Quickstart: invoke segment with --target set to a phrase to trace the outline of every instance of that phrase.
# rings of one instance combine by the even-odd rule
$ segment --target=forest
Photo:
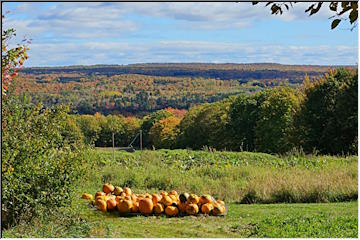
[[[141,128],[143,135],[144,147],[151,149],[165,148],[170,149],[180,148],[201,149],[205,146],[219,150],[246,151],[273,153],[285,153],[295,149],[310,153],[317,151],[322,154],[357,154],[357,73],[352,70],[340,69],[332,70],[316,81],[312,81],[307,77],[299,87],[280,86],[269,88],[250,94],[239,94],[214,103],[206,103],[193,106],[188,110],[169,108],[156,111],[141,118],[112,115],[105,116],[99,112],[94,115],[71,115],[79,128],[78,132],[82,132],[85,142],[100,147],[112,147],[112,132],[115,136],[115,147],[127,146]],[[139,147],[139,142],[135,142],[135,146]]]
[[[329,70],[332,66],[312,66],[268,64],[197,64],[157,64],[109,65],[80,66],[37,68],[24,68],[19,71],[19,75],[16,81],[18,87],[15,91],[18,96],[28,92],[34,103],[41,103],[48,107],[61,104],[70,105],[72,113],[83,114],[94,114],[98,112],[105,115],[112,114],[121,114],[127,116],[143,116],[152,112],[166,108],[187,109],[198,104],[215,102],[240,93],[252,94],[268,87],[283,86],[297,87],[302,82],[305,76],[313,80],[320,77]]]

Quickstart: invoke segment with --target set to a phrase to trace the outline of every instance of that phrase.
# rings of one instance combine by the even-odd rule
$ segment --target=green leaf
[[[332,29],[336,28],[339,23],[340,23],[341,19],[336,19],[332,21],[331,28]]]

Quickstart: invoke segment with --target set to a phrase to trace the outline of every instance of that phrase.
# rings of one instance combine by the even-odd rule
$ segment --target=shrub
[[[78,128],[70,119],[64,107],[59,107],[52,109],[45,108],[41,105],[34,106],[27,98],[20,99],[9,95],[3,99],[2,120],[2,214],[2,227],[11,226],[23,219],[29,220],[47,209],[54,208],[65,205],[70,201],[75,182],[81,174],[84,165],[80,153],[82,146],[82,137]]]

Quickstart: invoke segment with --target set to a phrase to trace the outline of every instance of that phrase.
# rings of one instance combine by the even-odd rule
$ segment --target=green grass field
[[[103,213],[93,209],[88,205],[87,201],[78,199],[72,209],[80,214],[79,220],[72,222],[64,221],[63,217],[55,218],[50,222],[39,222],[35,225],[21,225],[17,227],[3,232],[3,237],[107,237],[118,238],[147,237],[195,237],[199,238],[208,237],[300,237],[338,237],[356,238],[358,234],[358,209],[357,202],[302,204],[230,204],[227,217],[192,217],[188,216],[180,218],[157,217],[153,216],[149,217],[139,216],[127,218],[121,217],[114,213]]]
[[[3,237],[178,237],[351,237],[356,238],[358,234],[357,177],[357,156],[345,157],[290,155],[286,156],[277,156],[259,153],[239,152],[241,153],[202,151],[174,150],[140,151],[133,153],[115,151],[115,162],[112,157],[112,151],[108,149],[98,149],[89,156],[90,169],[79,184],[71,206],[60,211],[36,220],[30,224],[24,223],[3,232]],[[174,218],[141,216],[125,218],[113,213],[103,213],[93,209],[87,200],[80,199],[81,193],[88,192],[93,194],[101,189],[103,182],[110,182],[115,185],[131,187],[135,193],[168,191],[172,189],[200,194],[208,193],[225,200],[229,207],[227,217],[190,217]],[[239,202],[254,202],[258,204],[239,204]]]

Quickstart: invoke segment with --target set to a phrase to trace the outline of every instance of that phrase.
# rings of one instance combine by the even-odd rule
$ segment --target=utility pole
[[[114,133],[112,133],[112,140],[113,154],[113,162],[115,162],[115,158],[114,145]]]
[[[142,152],[142,130],[140,130],[140,149]]]

